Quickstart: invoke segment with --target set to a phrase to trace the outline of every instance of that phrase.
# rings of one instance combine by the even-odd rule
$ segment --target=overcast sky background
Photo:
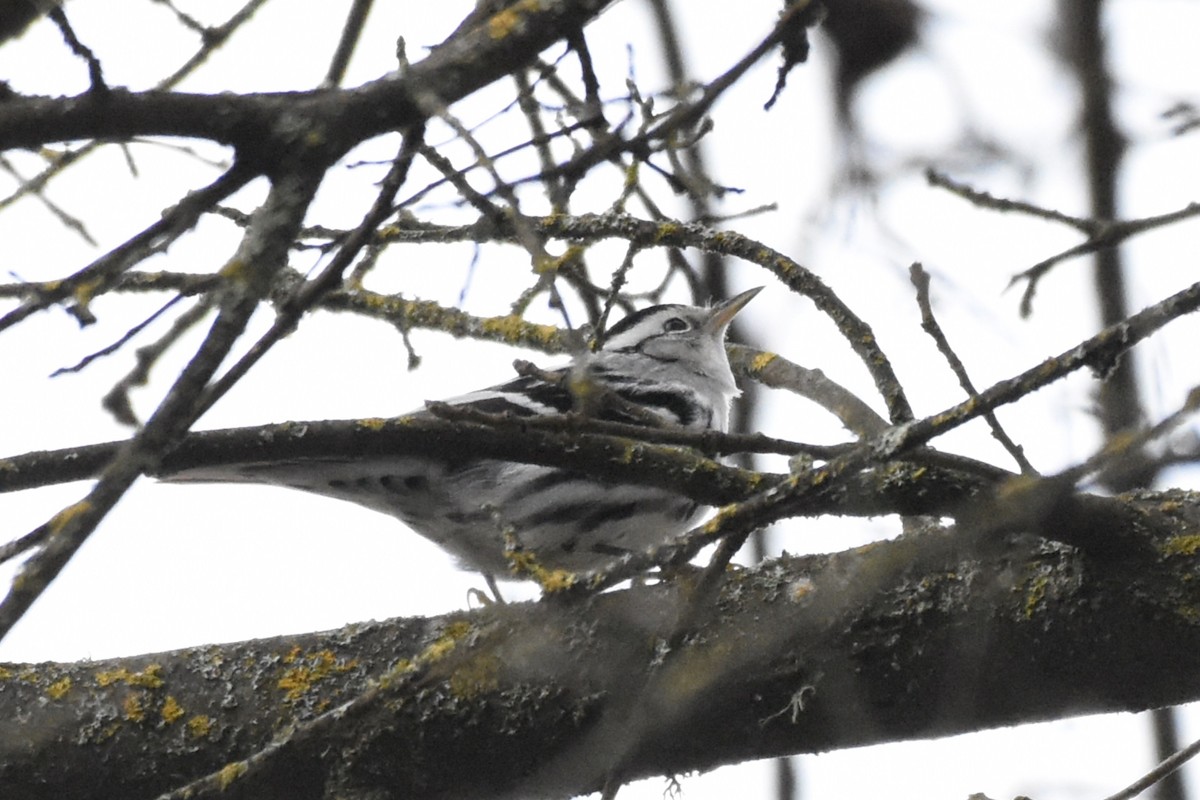
[[[775,202],[779,209],[729,225],[784,252],[819,274],[877,332],[920,416],[960,402],[962,393],[920,326],[907,266],[917,259],[932,273],[935,311],[979,388],[1018,373],[1097,330],[1086,261],[1067,262],[1043,282],[1030,320],[1017,316],[1018,291],[1003,292],[1011,275],[1079,240],[1071,231],[1039,221],[981,211],[925,183],[920,172],[928,162],[991,192],[1084,214],[1071,85],[1044,47],[1054,4],[1037,1],[986,3],[933,1],[927,46],[867,85],[860,103],[868,150],[895,178],[876,196],[831,192],[845,147],[833,134],[827,49],[818,38],[811,63],[796,70],[774,111],[761,110],[775,80],[775,60],[762,64],[718,103],[707,147],[715,179],[746,190],[724,203],[727,214]],[[334,627],[371,618],[442,613],[463,606],[480,580],[395,521],[350,505],[288,491],[250,487],[178,487],[143,481],[134,488],[0,648],[0,661],[99,658]],[[799,758],[803,797],[964,798],[972,792],[1043,799],[1105,797],[1151,766],[1148,717],[1115,715]],[[384,324],[319,313],[279,346],[196,426],[214,428],[291,420],[390,416],[509,377],[514,351],[416,330],[411,336],[424,365],[408,373],[399,336]],[[87,225],[98,247],[65,230],[37,199],[25,199],[0,213],[3,271],[30,281],[67,275],[151,222],[184,192],[214,179],[218,169],[177,149],[220,160],[228,155],[201,143],[131,145],[138,177],[113,147],[55,179],[48,195]],[[1122,125],[1132,141],[1120,198],[1127,218],[1170,211],[1194,201],[1200,170],[1195,137],[1172,138],[1160,112],[1196,90],[1200,8],[1183,0],[1107,3]],[[83,331],[61,310],[43,313],[0,335],[0,455],[122,438],[130,434],[100,408],[99,399],[132,365],[128,348],[78,374],[47,380],[48,373],[110,343],[163,298],[97,299],[97,324]],[[324,75],[347,4],[276,0],[180,89],[209,92],[313,88]],[[67,4],[72,25],[101,58],[109,84],[142,89],[184,61],[197,44],[159,4],[143,0]],[[469,246],[431,247],[389,252],[374,277],[374,287],[454,305],[463,291],[472,314],[500,314],[528,277],[528,255],[491,249],[472,272]],[[735,289],[768,284],[742,317],[754,343],[824,372],[881,408],[864,370],[825,318],[754,268],[739,264],[732,273]],[[1088,456],[1099,443],[1087,375],[1076,375],[999,414],[1039,470],[1052,472]],[[765,35],[777,16],[775,2],[677,3],[688,57],[698,80],[715,78]],[[412,61],[450,32],[470,3],[377,3],[345,84],[356,85],[394,69],[395,36],[404,35]],[[618,93],[632,62],[639,86],[656,91],[666,85],[644,4],[627,0],[587,30],[603,86]],[[1193,222],[1137,239],[1126,248],[1134,310],[1194,282],[1199,227]],[[86,71],[43,22],[0,51],[0,77],[22,93],[68,94],[86,90]],[[1153,420],[1173,411],[1200,377],[1194,363],[1198,322],[1187,318],[1137,350]],[[895,533],[895,520],[793,520],[774,531],[773,546],[793,552],[841,549]],[[197,231],[143,268],[212,271],[233,252],[241,232],[227,221],[206,218]],[[346,171],[321,192],[309,220],[336,227],[358,223],[387,164]],[[803,441],[841,442],[846,436],[824,412],[794,397],[770,395],[761,409],[761,429]],[[0,496],[1,539],[17,537],[83,495],[85,484]],[[753,764],[682,779],[684,797],[767,796],[770,770]],[[1029,168],[975,168],[955,145],[966,124],[1020,148]],[[200,338],[194,334],[155,370],[151,384],[134,395],[138,411],[149,414]],[[941,447],[1013,466],[980,424],[939,440]],[[502,83],[453,108],[467,122],[487,119],[507,102],[511,84]],[[602,210],[613,195],[611,183],[596,179],[574,210]],[[209,0],[183,7],[210,22],[222,21],[237,5]],[[347,159],[391,159],[397,139],[385,136]],[[622,792],[621,797],[660,798],[668,783],[650,779]],[[642,255],[634,279],[653,284],[663,252]],[[431,202],[428,219],[469,220],[471,214]],[[249,211],[264,194],[258,183],[230,203]],[[40,169],[34,154],[9,154],[26,177]],[[1200,736],[1195,712],[1187,711],[1183,738]],[[1193,488],[1195,475],[1176,469],[1170,483]],[[511,179],[530,170],[516,159],[501,169]],[[486,126],[481,136],[504,138],[503,121]],[[450,132],[435,125],[428,139],[446,141]],[[546,309],[534,310],[539,321],[560,322]],[[915,150],[922,163],[901,162]]]

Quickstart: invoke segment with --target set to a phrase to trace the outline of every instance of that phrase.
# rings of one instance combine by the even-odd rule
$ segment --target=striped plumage
[[[413,456],[346,460],[319,460],[242,464],[192,470],[166,478],[173,481],[252,482],[285,486],[350,501],[396,517],[458,558],[467,567],[501,577],[508,574],[504,536],[505,529],[545,567],[579,570],[599,568],[620,553],[656,545],[685,530],[698,516],[698,504],[675,493],[647,486],[609,483],[569,470],[494,460],[447,462]],[[753,289],[712,308],[664,304],[634,312],[610,328],[600,349],[575,364],[593,382],[667,423],[694,429],[726,429],[730,400],[738,394],[724,349],[723,339],[730,321],[759,290]],[[486,412],[530,416],[567,413],[579,402],[565,386],[528,376],[448,401],[451,405],[468,405]],[[600,402],[594,412],[599,418],[638,423],[639,418],[618,404]]]

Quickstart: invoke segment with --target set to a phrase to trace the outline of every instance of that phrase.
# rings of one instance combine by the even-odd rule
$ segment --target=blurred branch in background
[[[1064,61],[1076,78],[1082,100],[1080,126],[1083,136],[1083,159],[1092,220],[1105,222],[1121,218],[1117,200],[1126,149],[1125,135],[1118,128],[1113,108],[1115,96],[1103,19],[1106,3],[1089,0],[1061,0],[1056,34]],[[1147,416],[1141,396],[1136,352],[1130,352],[1117,361],[1097,388],[1097,410],[1105,437],[1110,439],[1145,424]],[[1113,246],[1098,249],[1093,255],[1095,295],[1103,326],[1127,317],[1129,304],[1122,248]],[[1153,482],[1157,469],[1153,458],[1132,452],[1123,468],[1104,481],[1107,489],[1118,492],[1147,487]],[[1152,710],[1152,731],[1159,761],[1166,759],[1181,748],[1177,722],[1172,709]],[[1172,771],[1162,777],[1155,790],[1159,800],[1184,800],[1187,796],[1181,772]]]

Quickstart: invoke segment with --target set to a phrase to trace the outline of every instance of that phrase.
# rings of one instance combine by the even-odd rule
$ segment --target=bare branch
[[[917,290],[917,300],[922,316],[922,327],[934,340],[939,351],[947,361],[962,387],[970,397],[977,397],[977,392],[963,364],[952,348],[934,315],[929,294],[930,278],[919,263],[914,263],[910,269],[910,277]],[[984,416],[995,438],[1012,456],[1024,474],[1038,474],[1025,456],[1022,448],[1013,441],[1004,430],[993,412],[989,411]]]

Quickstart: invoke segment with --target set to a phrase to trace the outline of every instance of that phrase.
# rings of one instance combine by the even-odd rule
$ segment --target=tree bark
[[[1066,493],[1030,524],[1026,498],[1008,497],[1029,533],[1008,530],[1002,504],[986,523],[929,531],[832,555],[786,558],[727,575],[718,595],[703,600],[690,576],[574,601],[490,606],[437,618],[364,623],[333,631],[96,662],[4,666],[0,674],[0,781],[9,796],[28,798],[154,797],[200,779],[192,796],[275,798],[564,796],[598,789],[608,781],[710,768],[751,758],[939,736],[1080,714],[1147,709],[1200,698],[1200,619],[1192,581],[1200,564],[1199,497],[1172,491],[1105,498]],[[1096,543],[1115,537],[1141,548],[1070,547],[1056,538]]]

